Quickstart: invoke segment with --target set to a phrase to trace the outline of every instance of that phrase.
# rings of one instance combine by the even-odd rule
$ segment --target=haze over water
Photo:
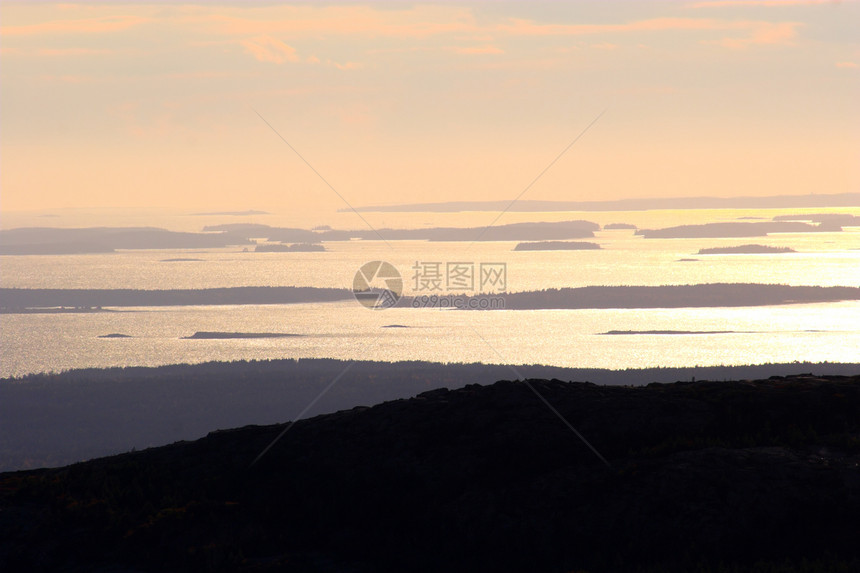
[[[423,360],[447,362],[536,363],[572,367],[628,368],[806,361],[850,362],[858,360],[860,302],[848,302],[731,308],[527,310],[468,311],[398,308],[372,312],[353,301],[308,304],[129,308],[109,313],[0,315],[3,358],[0,376],[74,368],[163,364],[220,360],[322,357],[369,360]],[[373,260],[391,261],[404,278],[404,294],[425,295],[415,287],[415,262],[503,262],[507,268],[508,293],[579,286],[699,284],[720,282],[832,286],[860,286],[860,228],[847,227],[840,233],[787,233],[758,238],[645,239],[629,230],[602,230],[591,241],[601,244],[602,250],[513,252],[516,242],[443,243],[419,241],[360,241],[328,242],[324,253],[244,253],[241,248],[148,250],[84,255],[4,256],[0,286],[24,288],[127,289],[191,289],[245,286],[298,286],[351,288],[354,274],[363,263]],[[506,215],[505,221],[587,219],[603,222],[631,222],[657,227],[689,222],[731,221],[743,216],[766,218],[809,210],[675,211],[576,213],[519,213]],[[700,248],[754,243],[796,249],[797,253],[696,255]],[[212,340],[182,339],[198,332],[277,332],[303,335],[295,338]],[[432,224],[486,217],[487,213],[445,215],[425,214],[385,214],[398,227],[418,218]],[[697,333],[605,335],[611,331],[672,331]],[[99,336],[123,333],[133,338],[104,339]],[[173,258],[198,260],[168,262]]]

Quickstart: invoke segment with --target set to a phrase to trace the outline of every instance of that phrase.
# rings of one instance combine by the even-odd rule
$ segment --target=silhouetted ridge
[[[0,475],[0,567],[8,571],[115,567],[134,570],[357,571],[641,572],[650,571],[778,571],[855,570],[860,563],[858,512],[860,508],[860,481],[855,477],[860,459],[860,378],[797,376],[748,382],[700,382],[628,388],[545,380],[528,382],[613,465],[606,467],[521,381],[434,391],[414,397],[297,422],[253,468],[248,465],[285,429],[283,425],[214,432],[204,439],[50,470]]]

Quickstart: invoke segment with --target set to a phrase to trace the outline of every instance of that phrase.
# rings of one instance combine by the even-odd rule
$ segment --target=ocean
[[[754,307],[655,309],[512,310],[476,311],[400,308],[369,310],[352,300],[334,303],[123,308],[111,313],[0,314],[0,377],[89,367],[142,366],[222,360],[321,357],[386,361],[411,360],[529,364],[619,369],[659,366],[733,365],[801,361],[859,362],[860,358],[860,301]],[[242,248],[146,250],[87,255],[0,256],[0,286],[24,288],[127,289],[191,289],[242,286],[302,286],[351,288],[356,271],[367,261],[389,261],[403,277],[404,294],[431,294],[416,281],[426,265],[503,265],[508,292],[597,285],[667,285],[713,283],[749,283],[860,287],[860,227],[846,227],[842,232],[784,233],[752,238],[646,239],[629,230],[601,230],[591,240],[603,248],[590,251],[513,251],[516,242],[443,243],[419,241],[363,241],[329,242],[324,253],[242,253]],[[813,211],[809,210],[671,211],[576,213],[518,213],[506,215],[502,222],[587,219],[603,225],[616,222],[654,228],[692,222],[738,221],[741,217],[768,219],[779,214]],[[368,219],[378,227],[467,226],[481,219],[473,214],[384,214],[386,219]],[[797,253],[697,255],[700,248],[733,246],[752,243],[793,248]],[[291,333],[297,337],[217,340],[185,338],[199,331]],[[175,217],[150,223],[176,230],[201,230],[203,220]],[[354,214],[339,214],[340,228],[358,228]],[[285,226],[292,221],[255,216],[254,222]],[[469,294],[482,289],[477,285],[452,290]],[[850,209],[818,209],[814,212],[858,212]],[[99,338],[116,332],[129,338]],[[234,222],[223,217],[204,222]],[[677,331],[670,334],[641,333],[649,331]],[[610,331],[640,332],[610,335]]]

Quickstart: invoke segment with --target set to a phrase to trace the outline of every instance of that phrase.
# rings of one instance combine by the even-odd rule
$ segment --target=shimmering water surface
[[[87,367],[295,357],[329,357],[349,359],[537,363],[565,366],[613,368],[731,364],[803,361],[860,361],[860,302],[741,308],[557,310],[487,312],[414,309],[367,310],[353,301],[335,303],[263,306],[138,308],[109,313],[0,315],[0,376]],[[326,253],[252,253],[241,249],[132,251],[96,255],[0,257],[0,284],[5,287],[38,288],[125,288],[152,289],[287,285],[350,288],[356,269],[369,260],[387,260],[402,273],[407,294],[416,294],[412,268],[416,262],[501,262],[507,265],[507,289],[513,291],[588,285],[650,285],[731,282],[860,286],[860,228],[847,228],[841,233],[784,234],[742,239],[644,239],[627,230],[600,231],[592,241],[603,246],[599,251],[513,252],[514,242],[454,243],[356,241],[328,243]],[[767,218],[790,210],[744,211],[602,213],[516,214],[504,221],[586,219],[602,223],[625,222],[654,227],[756,216]],[[792,247],[798,253],[749,255],[695,255],[699,249],[751,243]],[[196,331],[284,332],[304,335],[296,338],[219,340],[183,340]],[[610,330],[732,331],[720,334],[603,335]],[[466,226],[454,215],[420,215],[427,223]],[[120,332],[133,338],[103,339],[98,336]],[[195,258],[201,261],[163,262],[168,258]],[[419,215],[403,216],[405,227]],[[394,323],[410,328],[383,328]]]

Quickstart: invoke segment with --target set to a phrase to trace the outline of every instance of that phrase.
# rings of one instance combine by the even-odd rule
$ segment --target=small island
[[[325,252],[326,248],[322,244],[314,243],[299,243],[295,244],[261,244],[256,246],[253,252]]]
[[[619,230],[623,229],[628,230],[636,230],[637,226],[632,224],[622,223],[612,223],[604,226],[604,230]]]
[[[113,339],[132,338],[132,336],[130,335],[119,333],[113,333],[109,334],[103,335],[98,336],[98,338],[107,339]]]
[[[749,244],[731,247],[726,247],[704,248],[699,250],[697,254],[701,255],[712,254],[754,254],[777,253],[796,253],[794,249],[787,247],[777,247],[755,244]]]
[[[544,241],[540,242],[526,242],[517,244],[513,250],[516,251],[542,251],[565,250],[600,250],[601,248],[599,244],[588,242],[564,241]]]
[[[167,259],[163,259],[159,262],[200,262],[204,261],[204,259],[194,258],[169,258]]]
[[[250,339],[273,338],[279,338],[298,337],[303,336],[298,334],[284,333],[253,333],[231,332],[213,332],[199,331],[190,336],[181,338],[186,340],[195,339]]]
[[[603,335],[689,335],[712,334],[734,334],[739,333],[736,331],[695,331],[673,330],[645,330],[641,331],[633,330],[611,330],[609,331],[598,334]]]

